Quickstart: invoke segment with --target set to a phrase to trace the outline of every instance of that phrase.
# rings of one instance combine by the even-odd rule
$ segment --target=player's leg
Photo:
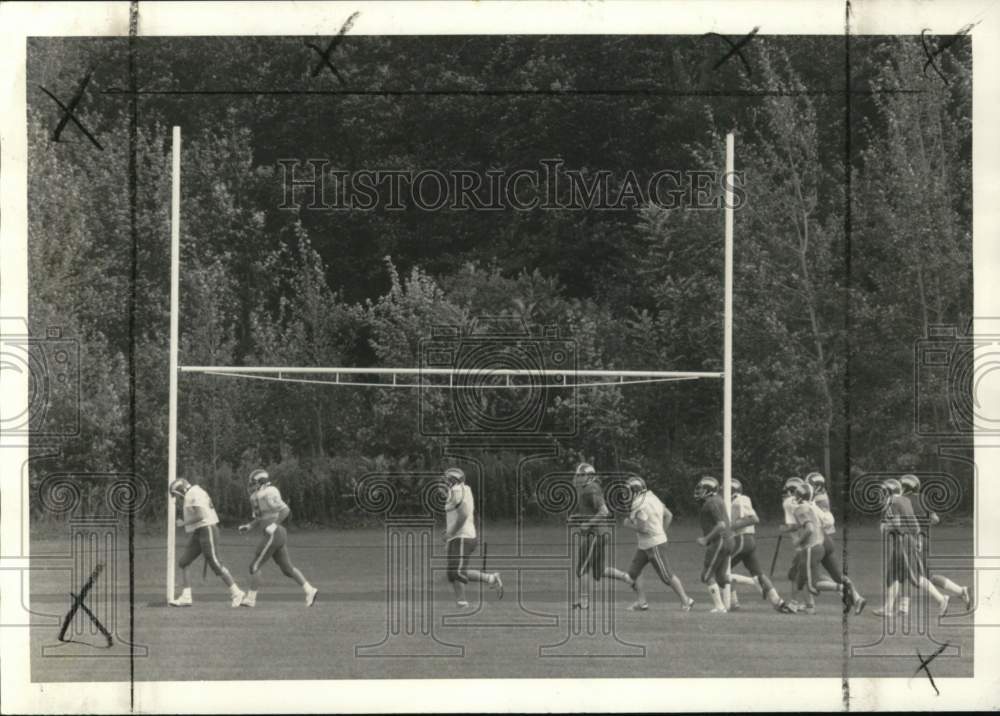
[[[467,608],[469,604],[466,597],[465,585],[468,581],[466,574],[467,568],[466,564],[467,556],[465,552],[466,548],[466,540],[460,537],[449,540],[447,547],[447,578],[452,587],[456,603],[459,608]]]
[[[755,541],[750,546],[749,551],[742,556],[742,560],[750,573],[753,580],[762,595],[776,610],[784,612],[792,611],[778,593],[770,579],[763,571],[758,560]]]
[[[719,590],[720,598],[724,611],[727,611],[729,607],[729,599],[731,595],[730,588],[730,581],[729,558],[731,554],[731,546],[723,538],[720,551],[716,563],[714,577]]]
[[[181,595],[177,598],[172,598],[167,602],[171,606],[176,606],[180,607],[191,606],[193,602],[188,572],[188,568],[197,558],[201,553],[201,542],[196,531],[189,534],[188,541],[183,551],[179,556],[177,564],[180,578]]]
[[[969,588],[958,584],[943,575],[931,575],[929,578],[932,584],[940,591],[951,596],[957,596],[962,598],[967,610],[971,608],[971,598]]]
[[[232,607],[238,607],[245,595],[233,578],[227,568],[222,565],[217,552],[217,544],[219,537],[219,529],[217,525],[198,529],[201,542],[202,553],[208,565],[217,576],[221,579],[228,589],[230,595]]]
[[[805,607],[805,612],[809,614],[813,613],[815,608],[815,596],[820,591],[816,583],[817,573],[821,565],[822,545],[803,547],[799,571],[799,588],[804,589]]]
[[[502,599],[503,587],[499,572],[493,572],[489,573],[468,567],[468,563],[471,556],[477,551],[478,545],[478,539],[468,539],[464,541],[463,552],[465,560],[462,572],[465,578],[466,583],[473,582],[480,582],[485,583],[497,590]]]
[[[649,561],[662,582],[676,593],[684,610],[689,611],[693,605],[694,601],[686,592],[683,584],[680,579],[672,570],[668,560],[659,545],[646,550]]]
[[[579,538],[576,559],[577,595],[572,607],[584,609],[589,608],[589,598],[592,585],[592,577],[599,579],[599,573],[595,574],[595,563],[600,560],[596,555],[598,548],[596,534],[589,532],[581,532]]]
[[[867,601],[860,593],[850,578],[844,573],[839,560],[837,545],[830,535],[824,535],[824,553],[822,561],[822,566],[838,586],[841,592],[845,610],[853,608],[856,614],[860,614],[863,610]]]
[[[946,594],[942,594],[931,581],[927,578],[922,556],[916,546],[916,540],[910,540],[905,553],[908,576],[910,582],[929,595],[938,607],[939,616],[946,615],[949,606],[950,596]]]
[[[713,606],[711,612],[718,613],[725,612],[726,608],[722,600],[722,595],[721,591],[722,585],[718,578],[720,566],[723,573],[723,580],[725,580],[725,568],[723,550],[724,541],[720,538],[707,545],[703,562],[703,568],[701,579],[706,586]]]
[[[641,585],[640,577],[648,561],[648,556],[647,551],[637,548],[634,554],[628,570],[627,574],[631,581],[631,586],[636,595],[636,601],[628,609],[635,611],[644,611],[648,609],[648,602],[647,597]]]
[[[279,530],[280,526],[270,533],[264,532],[256,548],[249,567],[250,579],[250,587],[240,605],[247,607],[255,607],[257,594],[262,584],[262,569],[264,564],[271,559],[278,548],[284,544],[283,535]]]
[[[292,563],[288,549],[286,536],[285,540],[274,552],[273,559],[284,575],[296,581],[303,590],[305,597],[306,606],[311,606],[315,601],[318,590],[310,584],[301,571]]]

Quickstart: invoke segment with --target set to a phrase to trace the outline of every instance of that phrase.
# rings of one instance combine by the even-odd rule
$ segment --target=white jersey
[[[785,525],[792,526],[798,524],[794,516],[794,511],[797,501],[795,497],[790,496],[784,498],[782,504],[784,512],[784,519]]]
[[[446,529],[449,536],[449,541],[456,538],[475,539],[477,535],[474,522],[474,500],[471,489],[467,484],[457,484],[450,488],[445,508],[446,512]],[[461,522],[461,527],[455,532],[456,526]]]
[[[835,534],[836,530],[835,518],[832,512],[829,497],[827,493],[823,492],[816,495],[814,499],[814,503],[820,511],[821,524],[825,533],[831,535]]]
[[[650,491],[646,491],[633,499],[630,511],[630,518],[637,534],[637,548],[642,549],[648,549],[667,542],[667,538],[664,526],[664,517],[668,510],[656,495]]]
[[[183,516],[185,531],[190,533],[201,527],[218,524],[219,520],[210,497],[204,489],[198,486],[191,486],[185,494],[183,500]]]
[[[740,494],[733,499],[732,506],[732,522],[734,523],[739,519],[751,516],[757,516],[749,496]],[[734,530],[734,535],[749,534],[755,534],[755,525],[748,525]]]

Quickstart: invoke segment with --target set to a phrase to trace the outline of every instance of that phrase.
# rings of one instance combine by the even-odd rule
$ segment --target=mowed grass
[[[192,570],[195,606],[183,609],[165,607],[165,538],[154,534],[136,537],[133,610],[128,609],[128,547],[118,549],[116,614],[107,617],[123,641],[128,639],[130,620],[140,653],[133,661],[124,642],[108,649],[82,644],[58,645],[56,620],[69,609],[70,574],[63,570],[32,574],[32,678],[37,681],[196,680],[491,677],[793,677],[912,676],[918,665],[916,649],[926,656],[936,645],[915,634],[883,640],[897,655],[874,651],[850,657],[852,647],[879,642],[884,621],[870,612],[882,599],[880,547],[876,525],[852,526],[848,535],[849,572],[870,601],[864,614],[844,619],[836,595],[820,595],[816,615],[780,615],[749,590],[742,590],[742,611],[710,615],[708,595],[698,580],[703,555],[693,524],[682,524],[672,529],[667,558],[697,603],[692,613],[681,612],[677,598],[647,569],[644,578],[651,605],[649,612],[629,612],[632,592],[616,582],[613,606],[596,600],[587,616],[596,635],[567,637],[581,613],[569,610],[566,530],[557,525],[526,527],[518,537],[513,525],[487,526],[488,568],[502,571],[507,594],[500,602],[492,592],[470,585],[471,613],[459,617],[443,569],[443,545],[436,530],[433,541],[434,565],[430,594],[414,592],[406,603],[416,611],[415,634],[383,643],[383,651],[359,657],[357,647],[384,642],[387,632],[385,529],[292,531],[289,542],[294,562],[321,591],[316,605],[305,608],[301,590],[272,564],[265,567],[265,584],[255,609],[230,609],[227,591],[210,571],[203,582],[200,559]],[[972,617],[957,598],[944,625],[931,618],[932,637],[957,647],[960,654],[935,659],[934,676],[971,676],[973,671]],[[220,554],[242,587],[248,584],[247,569],[257,537],[223,529]],[[969,528],[940,528],[935,534],[935,554],[971,554]],[[618,530],[615,565],[625,570],[635,548],[631,532]],[[31,555],[67,554],[68,540],[35,538]],[[788,597],[787,571],[792,552],[786,541],[779,557],[774,584]],[[762,528],[758,550],[766,570],[774,551],[776,527]],[[86,633],[78,639],[98,645],[104,642],[98,633]],[[955,582],[970,583],[971,573],[950,573]],[[109,605],[87,602],[105,616]],[[613,634],[604,618],[613,612]],[[421,637],[421,626],[429,625],[432,634]],[[470,564],[481,567],[481,551]],[[565,642],[561,650],[541,649]],[[178,531],[179,548],[186,537]]]

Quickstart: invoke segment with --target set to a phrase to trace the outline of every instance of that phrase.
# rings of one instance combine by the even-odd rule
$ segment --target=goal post
[[[172,129],[171,229],[170,270],[170,309],[168,443],[167,558],[168,562],[166,591],[168,601],[175,597],[175,551],[176,531],[175,520],[176,510],[175,499],[169,492],[169,486],[177,476],[177,393],[178,385],[179,303],[180,223],[181,139],[181,128],[175,125]]]
[[[723,389],[723,497],[727,516],[731,517],[732,471],[732,385],[733,371],[732,367],[733,353],[733,257],[734,223],[734,133],[728,133],[726,139],[726,180],[725,211],[724,332]]]
[[[731,518],[732,463],[731,459],[732,433],[733,223],[735,193],[733,184],[734,150],[734,134],[728,134],[726,140],[725,217],[725,246],[723,371],[511,369],[486,366],[481,368],[401,367],[216,366],[180,365],[178,359],[179,335],[180,205],[181,197],[181,128],[174,125],[172,133],[170,292],[168,487],[177,477],[177,402],[178,380],[181,373],[347,387],[455,389],[472,388],[466,382],[471,377],[476,379],[476,389],[489,387],[515,389],[527,387],[516,382],[517,378],[556,379],[548,388],[608,387],[626,385],[707,379],[723,379],[723,496],[727,513]],[[167,566],[166,592],[168,600],[175,598],[176,533],[176,500],[168,491],[167,506]],[[391,382],[361,382],[345,379],[352,376],[391,377]],[[504,384],[486,384],[482,377],[506,377]],[[432,376],[449,379],[447,383],[427,383],[422,381]],[[573,383],[562,382],[569,376],[575,379]],[[321,381],[310,376],[326,376]]]

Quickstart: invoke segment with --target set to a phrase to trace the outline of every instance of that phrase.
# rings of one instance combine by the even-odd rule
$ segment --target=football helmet
[[[586,485],[597,479],[597,474],[593,465],[586,462],[582,462],[577,465],[574,474],[573,482],[576,486],[581,487]]]
[[[794,496],[796,487],[800,484],[805,484],[801,478],[792,476],[786,480],[783,486],[782,493],[787,496]]]
[[[448,487],[454,487],[455,485],[464,484],[466,479],[464,471],[457,467],[450,467],[444,471],[444,479]]]
[[[899,480],[903,494],[910,494],[919,492],[921,485],[919,478],[915,475],[911,474],[903,475]]]
[[[803,481],[795,485],[794,490],[794,496],[798,502],[803,503],[811,501],[813,498],[813,487],[807,483]]]
[[[743,494],[743,489],[741,481],[736,478],[731,478],[731,492],[733,496],[735,496]]]
[[[813,489],[814,493],[825,492],[825,478],[820,472],[811,472],[806,476],[806,481]]]
[[[898,495],[902,494],[902,485],[899,479],[892,478],[884,479],[881,485],[883,491],[889,496]]]
[[[715,477],[709,476],[702,476],[696,484],[694,492],[695,499],[702,500],[706,499],[718,493],[719,487],[719,482]]]
[[[176,498],[182,498],[191,487],[191,485],[185,478],[177,478],[169,485],[169,494]]]
[[[268,473],[266,470],[258,468],[252,471],[248,477],[248,490],[251,495],[261,488],[270,484],[270,478]]]
[[[632,475],[626,481],[626,486],[635,497],[647,491],[647,487],[643,479],[640,477]]]

